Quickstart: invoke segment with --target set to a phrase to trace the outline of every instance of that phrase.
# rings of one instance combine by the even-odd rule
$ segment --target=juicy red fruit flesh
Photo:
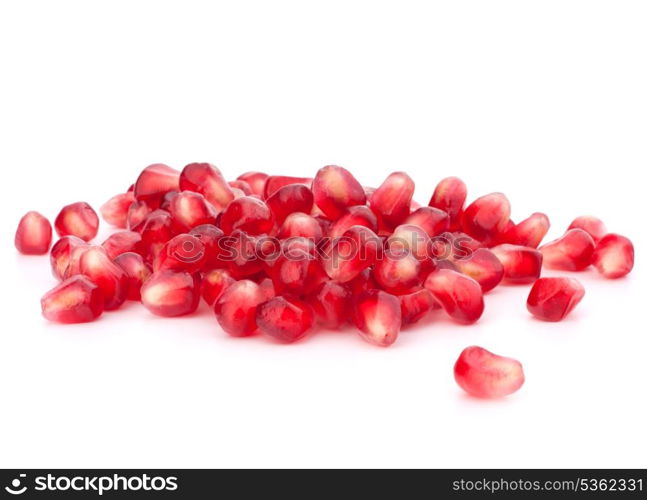
[[[396,172],[389,175],[382,185],[373,192],[370,199],[370,204],[371,208],[378,216],[381,226],[386,228],[391,229],[400,224],[406,219],[410,212],[410,207],[415,187],[414,181],[404,172]]]
[[[514,393],[522,386],[525,380],[522,365],[514,359],[497,355],[483,348],[476,346],[472,346],[465,349],[460,355],[454,367],[454,373],[455,379],[459,386],[469,394],[479,398],[498,398]]]
[[[41,300],[42,314],[48,320],[61,323],[80,323],[92,321],[100,316],[104,309],[104,299],[100,288],[85,276],[76,275],[62,282],[53,289],[46,293]]]
[[[542,320],[555,322],[560,321],[569,314],[572,310],[582,299],[585,293],[584,287],[575,278],[559,277],[541,278],[534,283],[527,300],[527,308],[531,314]]]
[[[196,276],[186,272],[178,272],[170,270],[162,270],[152,274],[141,288],[141,302],[147,309],[158,316],[171,317],[186,315],[194,312],[198,308],[200,297],[200,281]]]
[[[560,238],[541,246],[539,249],[543,256],[543,262],[546,267],[554,269],[572,271],[582,271],[591,264],[595,245],[593,238],[586,231],[579,229],[570,229]]]
[[[354,321],[363,339],[372,344],[383,347],[391,346],[397,338],[400,331],[402,322],[400,302],[397,297],[381,290],[372,289],[364,292],[355,298],[354,311]]]
[[[104,301],[104,309],[109,310],[118,308],[126,299],[128,291],[128,280],[126,274],[123,269],[112,261],[103,248],[99,247],[91,247],[80,256],[80,272],[92,280],[102,290]]]
[[[633,243],[627,238],[618,234],[610,233],[603,237],[598,243],[592,257],[592,263],[599,273],[606,278],[611,279],[615,279],[620,278],[628,274],[633,269],[634,263],[634,250]]]
[[[257,283],[250,280],[241,280],[230,285],[219,298],[215,303],[214,309],[218,322],[223,330],[232,336],[238,337],[251,335],[255,333],[257,329],[256,318],[256,310],[258,305],[266,301],[266,296]]]
[[[437,269],[428,276],[423,285],[451,318],[461,323],[468,324],[475,322],[481,317],[484,309],[483,295],[481,285],[471,278],[450,269]]]
[[[309,305],[301,300],[289,297],[277,296],[259,305],[256,311],[256,323],[258,328],[261,332],[270,336],[280,341],[288,343],[297,341],[305,336],[311,328],[314,322],[314,317]]]
[[[114,259],[114,263],[120,267],[126,275],[127,289],[127,300],[140,301],[141,297],[140,291],[143,284],[150,276],[153,273],[150,267],[139,254],[131,252],[127,252],[121,254]]]
[[[84,202],[78,202],[66,206],[60,211],[55,220],[55,228],[57,233],[60,237],[70,235],[76,236],[87,242],[93,239],[97,235],[99,224],[99,220],[97,215],[90,205]]]
[[[312,183],[312,190],[314,197],[314,202],[331,220],[335,220],[342,216],[346,209],[355,205],[364,205],[366,202],[366,196],[363,188],[350,172],[342,167],[330,165],[319,170],[316,175]]]
[[[47,253],[51,244],[52,238],[52,228],[49,220],[39,213],[34,211],[30,211],[22,217],[17,228],[14,241],[16,249],[22,254],[31,255],[41,255]]]

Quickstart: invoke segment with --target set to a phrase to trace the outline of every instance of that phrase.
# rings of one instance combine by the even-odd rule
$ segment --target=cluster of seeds
[[[214,165],[192,162],[180,172],[160,163],[146,167],[128,190],[109,199],[99,210],[108,224],[121,229],[99,245],[90,243],[98,233],[99,217],[85,201],[64,206],[53,225],[60,239],[50,249],[52,273],[61,282],[41,299],[43,315],[49,320],[65,323],[89,322],[129,300],[140,301],[152,313],[166,317],[194,313],[201,299],[211,306],[222,329],[232,336],[246,336],[261,332],[286,343],[305,337],[316,325],[335,330],[352,321],[366,341],[384,347],[396,341],[401,328],[419,321],[432,309],[442,309],[455,321],[468,324],[479,320],[484,310],[483,294],[502,284],[533,284],[527,301],[528,311],[541,320],[561,321],[583,299],[584,287],[573,277],[540,278],[542,267],[578,272],[592,265],[606,278],[620,278],[633,269],[634,247],[627,237],[607,232],[601,220],[588,216],[576,218],[562,237],[540,247],[550,225],[547,215],[537,212],[515,225],[508,199],[501,193],[487,194],[465,206],[467,187],[458,177],[448,177],[439,183],[426,207],[413,201],[414,181],[404,172],[393,173],[376,189],[362,186],[348,170],[338,166],[325,166],[312,178],[273,176],[258,172],[245,173],[229,183]],[[455,364],[455,379],[464,390],[479,397],[496,397],[516,391],[523,382],[523,370],[517,361],[496,355],[478,347],[468,347]],[[15,239],[16,249],[25,254],[46,254],[51,247],[52,229],[48,219],[36,212],[29,212],[20,220]]]

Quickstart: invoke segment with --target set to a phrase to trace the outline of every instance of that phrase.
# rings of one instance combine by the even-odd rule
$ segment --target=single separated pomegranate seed
[[[408,294],[398,296],[401,308],[402,326],[415,323],[422,319],[429,312],[440,307],[428,290],[424,288],[421,288]]]
[[[264,189],[265,185],[268,175],[264,173],[258,172],[247,172],[237,177],[236,179],[247,183],[251,189],[253,194],[260,197],[263,197]]]
[[[465,324],[473,323],[481,317],[484,309],[483,294],[481,285],[473,279],[458,272],[448,269],[437,269],[429,275],[425,281],[424,286],[452,319]]]
[[[133,194],[137,200],[145,201],[151,208],[158,208],[165,194],[170,191],[180,191],[179,182],[180,172],[164,164],[153,164],[143,169],[135,183]]]
[[[170,270],[162,270],[153,273],[141,288],[141,300],[143,305],[155,315],[166,317],[174,317],[192,313],[198,308],[200,297],[200,281],[197,276],[186,272],[178,272]]]
[[[226,269],[215,269],[205,273],[202,282],[202,296],[208,305],[213,305],[227,288],[236,281]]]
[[[414,211],[404,220],[404,224],[411,225],[416,225],[420,227],[431,237],[438,235],[449,230],[450,222],[449,215],[444,211],[440,209],[432,207],[421,207]]]
[[[297,295],[310,293],[320,285],[327,277],[317,256],[315,245],[313,241],[305,238],[292,238],[281,242],[281,253],[268,271],[277,293],[281,294],[286,293]]]
[[[353,319],[363,338],[370,343],[380,346],[387,347],[394,343],[399,333],[402,324],[400,303],[397,297],[381,290],[371,289],[362,293],[355,299]]]
[[[79,323],[92,321],[100,316],[104,309],[104,299],[100,288],[85,276],[77,275],[62,282],[43,296],[41,300],[42,314],[47,320],[63,323]]]
[[[21,218],[16,231],[14,241],[16,249],[22,254],[31,255],[39,255],[47,253],[51,244],[52,238],[52,228],[50,223],[47,218],[35,211],[30,211]]]
[[[184,191],[177,194],[170,199],[168,210],[172,217],[173,227],[176,232],[185,232],[197,226],[205,224],[215,224],[217,213],[213,206],[201,194],[189,191]]]
[[[290,184],[275,191],[266,201],[267,206],[269,207],[277,223],[281,224],[289,214],[295,212],[310,213],[313,205],[313,195],[311,190],[306,186],[302,184]]]
[[[352,297],[351,292],[348,287],[343,284],[332,281],[326,281],[320,285],[318,289],[309,297],[309,303],[313,310],[318,323],[323,326],[330,329],[337,329],[344,325],[348,320],[350,316],[352,301]]]
[[[278,239],[284,239],[298,237],[302,237],[307,238],[315,242],[319,241],[323,235],[321,225],[318,220],[311,216],[300,212],[294,212],[286,217],[278,232]]]
[[[504,266],[490,249],[480,248],[464,259],[459,259],[453,262],[460,272],[470,277],[479,283],[484,293],[496,287],[502,280],[504,276]]]
[[[135,198],[132,192],[126,192],[112,197],[100,207],[100,212],[104,220],[108,223],[116,227],[124,229],[127,228],[128,216],[130,207],[135,200]]]
[[[527,309],[536,317],[545,321],[561,321],[581,300],[585,293],[584,288],[576,278],[560,277],[551,277],[549,278],[540,278],[533,284],[527,300]]]
[[[374,264],[382,250],[382,240],[373,232],[364,226],[353,226],[345,232],[343,236],[337,239],[324,249],[324,255],[322,255],[322,261],[326,272],[331,279],[341,282],[347,282],[351,280],[364,270]]]
[[[266,203],[257,198],[249,196],[244,196],[231,202],[221,214],[220,223],[220,227],[226,235],[231,234],[234,230],[238,229],[252,235],[256,235],[269,233],[273,226],[273,218],[270,210]]]
[[[537,212],[533,214],[518,224],[512,224],[504,233],[502,237],[503,242],[528,247],[537,248],[547,233],[550,227],[550,222],[548,218],[545,214]]]
[[[314,318],[313,313],[310,307],[306,302],[292,297],[276,296],[260,304],[256,309],[256,323],[258,328],[261,332],[270,336],[280,341],[288,343],[296,341],[304,337],[312,327],[314,322]]]
[[[118,256],[123,253],[129,252],[142,253],[141,247],[142,235],[133,231],[119,231],[109,236],[101,245],[108,255],[110,259],[114,260]]]
[[[462,216],[462,227],[464,232],[475,238],[485,244],[492,243],[506,229],[510,216],[510,204],[506,196],[501,193],[492,193],[481,197],[472,202],[465,210]]]
[[[632,269],[634,264],[634,248],[632,242],[626,237],[613,233],[609,233],[600,240],[596,247],[592,258],[592,262],[594,266],[605,278],[614,279],[622,277],[629,273]]]
[[[500,356],[477,346],[471,346],[462,351],[454,367],[454,375],[458,385],[470,395],[481,398],[498,398],[514,393],[523,385],[525,379],[521,363],[511,358]]]
[[[320,169],[317,173],[312,184],[312,190],[316,204],[330,220],[335,220],[342,216],[348,207],[366,204],[366,197],[363,188],[350,172],[342,167],[333,165],[329,165]]]
[[[540,276],[541,272],[543,257],[541,252],[533,248],[509,244],[502,244],[491,248],[491,250],[501,263],[504,269],[504,281],[509,284],[526,284],[534,282]]]
[[[460,179],[456,177],[449,177],[440,181],[436,188],[428,205],[441,210],[448,214],[449,220],[450,230],[455,230],[459,229],[463,207],[467,194],[467,189],[465,183]]]
[[[421,265],[417,258],[407,248],[389,248],[383,252],[382,258],[377,260],[373,269],[373,276],[382,289],[394,294],[405,293],[415,287],[420,285],[420,281]]]
[[[215,303],[214,309],[218,322],[224,331],[233,336],[237,337],[250,335],[256,332],[257,328],[256,321],[256,312],[257,306],[266,301],[266,296],[260,288],[258,284],[250,280],[241,280],[232,284],[226,289]]]
[[[99,224],[99,220],[97,215],[90,205],[84,202],[78,202],[66,206],[60,211],[55,220],[55,228],[57,233],[60,237],[68,235],[76,236],[87,242],[93,239],[97,235]]]
[[[338,219],[331,225],[328,231],[328,236],[331,238],[336,238],[341,236],[351,227],[355,225],[363,226],[368,228],[374,232],[378,232],[378,223],[377,218],[373,211],[368,207],[364,205],[358,205],[347,208],[349,209]]]
[[[212,164],[206,163],[191,163],[184,167],[179,177],[179,189],[185,191],[192,191],[203,195],[208,202],[214,206],[216,210],[221,211],[235,198],[231,188],[218,168]]]
[[[86,242],[75,236],[64,236],[57,241],[53,246],[50,253],[50,263],[54,277],[59,280],[63,280],[70,263],[71,256],[76,248],[88,248],[89,246]]]
[[[607,234],[607,230],[603,221],[596,217],[592,216],[579,216],[572,221],[568,228],[569,229],[581,229],[588,233],[596,244]]]
[[[278,189],[291,184],[302,184],[311,189],[312,182],[312,178],[285,176],[268,176],[265,180],[263,194],[263,199],[267,199],[275,193]]]
[[[560,238],[542,246],[538,249],[543,255],[544,266],[554,269],[573,271],[580,271],[586,268],[590,265],[595,248],[595,244],[592,238],[586,231],[579,229],[570,229]]]
[[[114,259],[114,263],[121,267],[126,274],[127,288],[127,300],[140,301],[141,297],[140,291],[143,284],[150,276],[152,273],[150,266],[146,264],[142,256],[133,252],[127,252],[121,254]]]
[[[110,310],[118,308],[126,299],[128,292],[128,280],[126,274],[122,268],[113,262],[102,247],[95,246],[91,246],[81,255],[79,265],[80,269],[80,273],[86,276],[100,288],[103,294],[105,310]]]
[[[410,210],[410,206],[415,188],[415,183],[405,172],[394,172],[388,176],[386,180],[372,193],[370,200],[370,205],[371,209],[378,217],[381,227],[391,230],[403,222],[409,216]]]

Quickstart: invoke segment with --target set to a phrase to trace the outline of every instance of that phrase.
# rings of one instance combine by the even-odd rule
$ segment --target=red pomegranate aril
[[[236,179],[247,183],[251,190],[254,195],[261,197],[263,197],[264,189],[265,185],[268,175],[264,173],[251,171],[253,172],[247,172],[237,177]]]
[[[318,324],[330,329],[338,329],[348,322],[351,311],[352,297],[350,289],[343,284],[332,281],[326,281],[320,285],[316,291],[310,296],[308,301],[313,310]]]
[[[450,221],[447,212],[437,208],[431,207],[422,207],[417,209],[405,218],[403,224],[410,225],[415,225],[420,227],[431,237],[441,234],[449,230],[449,223]]]
[[[82,246],[78,246],[70,250],[68,264],[63,274],[62,279],[67,279],[73,276],[81,273],[81,268],[80,263],[82,255],[89,249],[94,246],[89,244]]]
[[[384,251],[382,258],[377,260],[374,266],[373,273],[375,280],[380,286],[384,290],[394,294],[404,293],[412,288],[420,285],[420,280],[421,266],[419,260],[406,248],[394,249],[390,248]]]
[[[97,235],[99,224],[99,220],[97,215],[90,205],[84,202],[78,202],[66,206],[60,211],[55,220],[55,228],[57,233],[60,237],[70,235],[76,236],[87,242],[93,239]]]
[[[431,259],[431,240],[426,232],[421,227],[411,224],[403,224],[396,227],[392,234],[387,238],[385,247],[393,250],[402,249],[408,249],[419,261],[424,262]]]
[[[14,241],[16,249],[22,254],[31,255],[39,255],[46,254],[50,247],[52,239],[52,228],[50,223],[47,218],[35,211],[30,211],[21,218],[16,231]]]
[[[87,277],[99,287],[103,294],[105,310],[112,310],[121,306],[126,299],[128,291],[128,285],[127,276],[123,269],[112,261],[103,248],[96,246],[92,246],[85,251],[81,256],[80,261],[80,273]]]
[[[311,292],[321,284],[327,277],[317,257],[314,241],[304,238],[292,238],[281,243],[281,253],[273,264],[268,272],[273,281],[276,292],[280,294],[289,293],[294,295],[307,294]]]
[[[186,272],[178,272],[170,270],[162,270],[153,273],[141,288],[141,300],[143,305],[155,315],[166,317],[175,317],[193,313],[198,308],[200,297],[200,281],[197,276]]]
[[[456,177],[449,177],[440,181],[436,187],[428,206],[439,209],[447,213],[449,218],[450,230],[457,230],[459,227],[464,203],[467,196],[467,189],[465,183],[460,179]]]
[[[318,220],[311,216],[300,212],[294,212],[286,217],[278,232],[278,239],[284,239],[298,237],[304,237],[316,242],[320,240],[323,235],[321,225]]]
[[[129,252],[142,253],[141,247],[142,235],[133,231],[119,231],[109,236],[101,245],[108,255],[110,259],[114,260],[118,256],[123,253]]]
[[[351,227],[357,225],[364,226],[375,232],[378,230],[378,226],[377,217],[373,211],[368,207],[364,205],[358,205],[347,208],[349,209],[338,219],[332,223],[327,233],[330,238],[336,238],[341,236]]]
[[[112,197],[100,207],[100,212],[104,220],[113,226],[124,229],[127,228],[129,210],[131,205],[136,200],[132,192],[127,192]]]
[[[266,237],[249,235],[243,231],[237,230],[230,235],[222,237],[219,244],[221,248],[221,253],[219,258],[235,279],[250,277],[263,270],[265,263],[264,257],[262,251],[262,240]]]
[[[370,199],[370,206],[372,211],[376,213],[381,226],[387,229],[391,229],[403,223],[410,213],[410,206],[415,188],[415,183],[405,172],[394,172],[388,176],[386,180],[375,190]]]
[[[375,280],[373,274],[370,269],[365,269],[356,276],[356,277],[349,281],[343,284],[348,287],[353,297],[358,295],[368,290],[373,289],[379,289],[379,286]]]
[[[550,227],[550,222],[548,218],[545,214],[536,212],[518,224],[511,224],[511,227],[505,230],[502,236],[503,243],[507,243],[529,247],[537,248],[547,233]]]
[[[60,280],[64,279],[65,274],[70,262],[71,257],[74,249],[81,247],[86,248],[90,246],[87,243],[79,238],[74,236],[64,236],[57,241],[53,246],[50,253],[50,263],[54,277]]]
[[[272,280],[269,278],[262,278],[258,283],[260,291],[263,296],[265,301],[270,299],[276,296],[276,294]]]
[[[263,199],[267,199],[275,193],[278,189],[291,184],[302,184],[311,189],[313,179],[304,177],[280,176],[268,176],[265,180],[263,194]]]
[[[475,322],[481,317],[484,309],[483,294],[481,285],[473,279],[458,272],[447,269],[437,269],[429,275],[425,281],[424,286],[431,293],[434,298],[451,318],[461,323],[468,324]]]
[[[579,303],[585,294],[585,289],[576,278],[562,277],[550,277],[548,278],[540,278],[533,284],[527,300],[527,308],[531,314],[542,320],[555,322],[560,321]]]
[[[141,224],[138,232],[142,235],[141,247],[143,252],[147,253],[144,257],[154,252],[156,248],[160,250],[163,245],[175,235],[172,225],[172,219],[170,214],[163,210],[158,209],[151,213]]]
[[[183,191],[174,196],[170,201],[168,210],[172,217],[173,227],[176,232],[185,232],[197,226],[205,224],[215,224],[217,213],[213,206],[201,194],[189,191]]]
[[[153,211],[145,202],[141,201],[134,201],[130,206],[127,215],[127,222],[126,226],[129,230],[136,231],[141,231],[141,226],[146,219]]]
[[[93,321],[103,313],[104,307],[104,301],[102,291],[98,286],[85,276],[76,275],[60,283],[41,298],[42,315],[50,321],[69,324]]]
[[[155,271],[169,269],[167,270],[183,271],[194,273],[202,269],[206,256],[206,252],[205,247],[201,240],[195,236],[188,234],[180,234],[170,239],[163,247],[153,267]]]
[[[505,230],[509,220],[511,208],[508,199],[501,193],[491,193],[477,199],[468,206],[464,211],[462,217],[462,227],[464,232],[485,244],[492,242]]]
[[[328,217],[332,220],[335,220],[342,216],[349,207],[356,205],[362,205],[366,204],[366,197],[363,188],[350,172],[342,167],[333,165],[329,165],[320,169],[317,173],[312,184],[312,189],[315,203],[323,212]]]
[[[292,297],[277,296],[260,304],[256,310],[256,323],[259,331],[272,337],[282,342],[289,343],[297,341],[303,338],[313,326],[314,320],[313,312],[310,307],[306,302]]]
[[[136,199],[144,201],[152,208],[158,208],[165,194],[170,191],[180,191],[179,186],[180,172],[164,164],[153,164],[143,169],[136,182],[133,193]]]
[[[221,211],[235,198],[231,188],[218,168],[211,164],[207,163],[191,163],[184,167],[179,177],[179,188],[183,191],[190,191],[202,194],[207,201],[214,206],[217,211]]]
[[[400,302],[401,310],[402,326],[416,323],[426,316],[430,311],[441,307],[434,299],[430,292],[426,288],[421,288],[411,293],[397,296]]]
[[[310,213],[313,205],[313,195],[311,190],[306,186],[302,184],[290,184],[279,189],[272,194],[265,202],[270,209],[277,223],[281,224],[289,214],[295,212]]]
[[[431,249],[431,256],[438,260],[454,260],[468,258],[478,249],[483,247],[481,243],[467,234],[459,232],[446,232],[432,238]]]
[[[256,314],[257,306],[266,300],[265,295],[257,283],[250,280],[241,280],[230,285],[215,303],[214,309],[218,322],[224,331],[233,336],[237,337],[250,335],[256,332],[257,328],[256,321]]]
[[[374,264],[382,250],[382,240],[373,232],[364,226],[353,226],[346,231],[342,237],[333,241],[322,256],[322,261],[326,272],[331,279],[341,282],[347,282],[351,280],[364,270]]]
[[[469,394],[479,398],[499,398],[516,392],[523,384],[525,379],[521,363],[514,359],[497,355],[478,346],[471,346],[462,351],[454,367],[454,373],[455,379],[459,386]]]
[[[114,263],[118,265],[123,270],[126,275],[127,287],[127,300],[140,301],[141,297],[140,291],[143,284],[150,276],[152,273],[150,266],[146,264],[142,256],[133,252],[126,252],[119,255],[114,259]]]
[[[188,234],[194,236],[199,239],[204,246],[205,255],[203,268],[207,270],[217,267],[221,267],[225,264],[220,259],[221,250],[220,245],[220,241],[224,234],[221,229],[214,225],[210,224],[205,224],[194,227]]]
[[[501,282],[504,276],[504,267],[494,253],[488,249],[484,248],[479,248],[472,255],[463,259],[459,259],[454,262],[459,271],[473,279],[479,283],[484,293],[493,289]]]
[[[202,281],[202,297],[209,306],[213,305],[230,285],[236,282],[236,281],[226,269],[214,269],[204,274]]]
[[[353,319],[363,339],[375,345],[385,347],[392,345],[397,338],[400,331],[402,322],[400,302],[397,297],[381,290],[370,289],[357,296],[354,304]]]
[[[607,234],[607,230],[603,221],[596,217],[592,216],[579,216],[572,221],[568,228],[569,229],[581,229],[588,233],[596,244]]]
[[[274,223],[271,211],[265,202],[254,197],[249,196],[245,196],[232,201],[222,213],[220,220],[220,227],[225,234],[231,234],[234,230],[238,229],[252,235],[256,235],[269,233],[272,229]]]
[[[543,257],[541,252],[534,248],[508,244],[501,244],[490,249],[499,260],[503,266],[504,272],[504,282],[510,284],[527,284],[533,282],[540,277],[541,272]]]
[[[631,241],[626,237],[613,233],[609,233],[599,241],[592,257],[592,263],[597,270],[604,278],[615,279],[625,276],[633,269],[634,263],[634,247]]]
[[[546,267],[553,269],[572,271],[580,271],[585,269],[591,264],[593,253],[595,249],[595,243],[592,238],[586,231],[579,229],[570,229],[560,238],[541,246],[539,249],[543,256],[543,262]]]
[[[247,182],[240,180],[236,180],[232,181],[229,181],[228,184],[232,189],[236,189],[240,191],[246,196],[255,194],[251,188],[251,187]]]

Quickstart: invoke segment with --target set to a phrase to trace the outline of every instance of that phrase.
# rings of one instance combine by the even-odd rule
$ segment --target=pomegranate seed
[[[142,236],[141,246],[143,251],[150,253],[156,246],[160,248],[175,234],[172,228],[172,219],[170,214],[163,210],[159,209],[152,212],[141,224],[138,231]]]
[[[482,247],[481,243],[465,233],[457,232],[447,232],[440,235],[433,237],[431,247],[431,255],[439,261],[444,260],[454,260],[468,258],[478,249]]]
[[[235,180],[233,181],[229,181],[228,184],[232,189],[236,189],[240,191],[246,196],[253,195],[254,193],[251,188],[251,187],[247,182],[240,180]]]
[[[402,326],[413,324],[419,321],[426,316],[428,312],[441,307],[433,298],[430,292],[426,288],[421,288],[409,294],[397,296],[400,302],[402,322]]]
[[[313,205],[313,195],[311,190],[306,186],[302,184],[290,184],[275,191],[266,201],[267,206],[269,207],[274,217],[278,224],[282,223],[288,215],[294,212],[310,213]]]
[[[86,242],[75,236],[64,236],[57,241],[52,248],[50,254],[50,261],[53,275],[57,280],[62,280],[69,265],[71,256],[74,250],[75,249],[81,247],[86,248],[89,246]]]
[[[402,223],[409,216],[410,210],[410,206],[415,188],[415,183],[405,172],[396,172],[389,175],[379,188],[378,187],[372,195],[370,201],[371,210],[375,212],[380,222],[380,226],[390,230]]]
[[[269,208],[263,201],[251,196],[245,196],[232,201],[222,213],[220,221],[220,226],[225,234],[231,234],[234,230],[238,229],[252,235],[257,235],[270,232],[273,226],[273,221],[272,214]]]
[[[376,216],[371,209],[364,205],[357,205],[348,208],[348,210],[338,219],[332,224],[327,233],[330,238],[336,238],[341,236],[351,227],[355,225],[365,226],[375,232],[378,230],[378,224]]]
[[[540,277],[543,257],[541,252],[533,248],[509,244],[501,244],[490,249],[499,260],[503,266],[504,270],[504,281],[509,284],[527,284],[533,282]]]
[[[127,223],[126,225],[129,230],[140,231],[141,225],[152,211],[152,210],[145,202],[141,201],[135,201],[130,205],[127,216]]]
[[[201,194],[189,191],[183,191],[174,196],[170,201],[168,210],[172,217],[173,227],[176,232],[185,232],[197,226],[205,224],[215,224],[217,214],[213,206]]]
[[[573,271],[580,271],[586,268],[591,264],[593,253],[595,249],[595,244],[591,236],[586,232],[580,229],[570,229],[562,237],[546,244],[540,247],[539,250],[543,255],[544,266],[554,269]]]
[[[285,176],[270,176],[265,179],[263,194],[263,199],[267,199],[275,193],[278,189],[291,184],[302,184],[311,189],[312,182],[311,178]]]
[[[281,253],[273,264],[269,273],[277,293],[306,294],[310,293],[324,281],[327,277],[317,257],[314,241],[303,238],[292,238],[281,243]]]
[[[247,172],[237,177],[237,180],[241,181],[246,182],[251,189],[252,193],[253,194],[260,197],[263,197],[264,189],[265,185],[268,175],[264,173],[258,172]]]
[[[517,360],[497,355],[478,346],[471,346],[462,351],[454,367],[454,375],[458,385],[470,395],[481,398],[498,398],[514,393],[523,385],[525,379],[522,366]]]
[[[262,249],[262,240],[264,237],[256,237],[248,234],[243,231],[236,230],[229,236],[224,236],[220,241],[221,251],[220,258],[234,278],[238,279],[251,276],[263,270],[264,264]]]
[[[348,207],[356,205],[362,205],[366,204],[366,197],[362,187],[349,171],[339,166],[330,165],[320,169],[317,173],[312,184],[312,190],[316,204],[330,220],[335,220],[342,216]]]
[[[447,213],[449,218],[450,229],[455,230],[459,229],[463,207],[467,194],[467,189],[465,183],[460,179],[456,177],[449,177],[440,181],[435,190],[429,203],[429,206],[439,209]]]
[[[456,266],[461,273],[466,275],[478,282],[481,286],[484,293],[496,287],[502,280],[504,276],[504,266],[490,249],[480,248],[475,251],[471,256],[464,259],[460,259],[455,261]]]
[[[195,236],[188,234],[180,234],[169,240],[164,246],[157,259],[154,263],[154,270],[157,271],[166,269],[178,271],[185,271],[190,273],[194,273],[200,270],[204,264],[206,253],[205,247],[201,240]]]
[[[142,237],[139,233],[132,231],[119,231],[108,237],[101,245],[108,255],[110,259],[114,260],[118,256],[123,253],[129,252],[142,253],[141,246]]]
[[[511,227],[505,230],[502,237],[503,243],[508,243],[528,247],[537,248],[548,231],[550,227],[550,223],[548,217],[542,213],[534,213],[518,224],[511,223]]]
[[[366,269],[361,272],[354,278],[343,284],[351,290],[351,294],[353,297],[358,295],[368,290],[373,289],[378,289],[379,286],[375,280],[372,273],[370,269]]]
[[[632,269],[634,264],[634,248],[632,242],[626,237],[613,233],[609,233],[599,241],[592,257],[592,262],[595,267],[605,278],[614,279],[622,277],[629,273]]]
[[[184,167],[179,177],[179,186],[181,191],[192,191],[203,195],[206,200],[215,207],[216,210],[221,211],[234,199],[234,195],[229,185],[218,168],[208,163],[191,163]]]
[[[435,236],[447,231],[449,228],[449,215],[443,210],[432,207],[421,207],[412,212],[404,221],[404,224],[411,225],[415,225],[420,227],[431,237]]]
[[[482,315],[484,308],[483,295],[481,285],[470,277],[448,269],[437,269],[428,276],[424,284],[425,288],[430,291],[433,297],[451,318],[459,322],[467,324],[477,321]]]
[[[205,255],[203,261],[203,269],[211,269],[215,267],[222,267],[223,263],[220,259],[221,250],[220,245],[220,241],[223,236],[223,231],[214,225],[208,224],[203,224],[193,228],[188,234],[194,236],[199,239],[204,246]]]
[[[389,248],[384,252],[383,257],[376,262],[373,270],[373,274],[376,281],[384,290],[394,294],[404,293],[415,287],[420,285],[420,278],[421,266],[419,261],[409,250],[404,248],[396,249]]]
[[[114,263],[118,265],[123,270],[126,275],[127,289],[127,300],[140,301],[141,297],[140,291],[143,284],[152,274],[152,270],[144,261],[142,256],[133,252],[126,252],[119,255],[114,259]]]
[[[443,260],[437,260],[436,263],[436,268],[439,269],[448,269],[453,271],[460,272],[454,261],[446,259],[441,259]]]
[[[607,230],[603,221],[593,216],[579,216],[570,223],[568,229],[581,229],[588,233],[596,244],[607,234]]]
[[[192,313],[198,308],[200,297],[200,281],[197,276],[186,272],[178,272],[170,270],[162,270],[153,273],[141,288],[141,300],[143,305],[155,315],[166,317],[174,317]]]
[[[179,191],[179,182],[180,172],[164,164],[152,164],[145,168],[140,174],[135,184],[133,193],[136,199],[144,201],[153,208],[158,208],[165,194],[170,191]]]
[[[286,217],[278,232],[278,237],[282,239],[298,237],[302,237],[307,238],[315,242],[319,241],[323,235],[321,225],[318,220],[311,216],[299,212],[295,212]]]
[[[493,193],[481,197],[470,204],[465,210],[462,216],[462,226],[465,233],[486,244],[495,241],[499,234],[504,231],[510,218],[510,204],[507,198],[501,193]]]
[[[275,289],[272,280],[269,278],[264,278],[258,283],[262,296],[263,294],[264,301],[268,300],[276,296]]]
[[[418,260],[423,261],[431,260],[431,254],[430,247],[432,243],[427,233],[421,227],[411,224],[403,224],[396,227],[386,242],[386,247],[390,249],[408,249]]]
[[[312,328],[314,321],[313,313],[308,304],[301,300],[290,297],[277,296],[260,304],[256,310],[256,323],[260,331],[280,341],[288,343],[297,341],[304,337],[308,331]]]
[[[104,310],[110,310],[118,308],[126,299],[128,291],[128,283],[127,276],[123,269],[111,260],[103,248],[96,246],[92,246],[85,251],[81,256],[80,261],[80,271],[100,288],[103,293],[104,303]]]
[[[324,268],[330,278],[340,282],[350,281],[365,269],[374,264],[382,247],[382,240],[373,232],[364,226],[352,226],[343,236],[333,242],[322,257]]]
[[[78,202],[66,206],[60,211],[55,220],[55,228],[57,233],[60,237],[68,235],[76,236],[86,241],[92,240],[97,235],[99,224],[99,220],[97,215],[90,205],[84,202]]]
[[[581,300],[585,293],[584,288],[579,281],[573,278],[561,277],[553,277],[549,278],[540,278],[534,283],[527,300],[527,309],[536,317],[545,321],[561,321]]]
[[[100,207],[100,212],[104,220],[113,226],[124,229],[128,227],[128,215],[130,207],[135,200],[135,198],[132,192],[126,192],[128,193],[119,194],[111,198]]]
[[[221,269],[214,269],[205,274],[202,281],[202,296],[208,305],[213,305],[229,286],[236,281],[227,270]]]
[[[50,223],[47,218],[35,211],[30,211],[21,218],[14,239],[16,249],[22,254],[33,255],[38,255],[47,253],[51,244],[52,238],[52,228]]]
[[[241,280],[230,285],[215,303],[215,313],[218,321],[223,330],[229,334],[236,337],[252,335],[257,330],[256,319],[256,314],[257,306],[266,300],[264,293],[257,284],[249,280]]]
[[[313,310],[318,323],[323,326],[330,329],[339,329],[347,322],[351,311],[351,301],[352,297],[351,292],[348,287],[343,284],[332,281],[327,281],[322,283],[309,299],[309,303]]]
[[[63,280],[67,279],[73,276],[78,274],[82,274],[81,269],[80,263],[82,255],[90,248],[93,246],[86,244],[86,245],[75,247],[71,249],[69,256],[68,264],[62,276]]]
[[[41,300],[42,314],[47,320],[63,323],[79,323],[93,321],[103,313],[104,307],[104,299],[100,288],[85,276],[77,275],[62,282],[43,296]]]
[[[397,297],[381,290],[372,289],[364,292],[356,297],[354,309],[354,321],[362,337],[368,342],[380,346],[387,347],[394,343],[399,333],[402,320],[400,302]]]

